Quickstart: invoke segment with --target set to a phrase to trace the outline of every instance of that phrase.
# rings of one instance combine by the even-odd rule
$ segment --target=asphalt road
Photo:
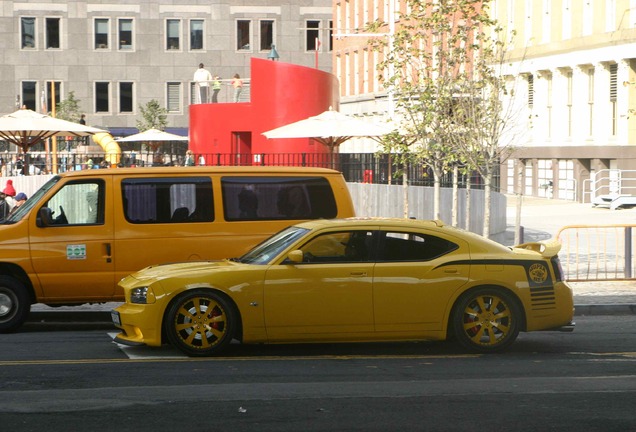
[[[466,431],[475,429],[532,431],[536,430],[617,431],[636,430],[633,406],[636,395],[636,316],[580,316],[574,333],[547,332],[522,334],[509,352],[496,355],[470,355],[447,343],[417,343],[248,346],[234,345],[224,357],[197,359],[185,358],[171,348],[122,348],[110,340],[115,329],[106,326],[77,324],[75,329],[30,323],[19,333],[0,336],[0,431],[179,431]]]

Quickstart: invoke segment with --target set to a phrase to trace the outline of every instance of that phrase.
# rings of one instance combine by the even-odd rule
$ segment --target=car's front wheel
[[[507,348],[516,340],[521,326],[522,314],[518,305],[513,296],[500,288],[492,287],[485,287],[470,291],[459,298],[453,311],[452,322],[454,335],[459,344],[471,351],[486,353],[498,352]]]
[[[208,356],[218,353],[230,343],[233,337],[236,326],[236,314],[233,307],[225,297],[212,291],[200,290],[195,290],[186,293],[177,298],[168,309],[165,320],[165,329],[167,338],[170,343],[189,356]]]

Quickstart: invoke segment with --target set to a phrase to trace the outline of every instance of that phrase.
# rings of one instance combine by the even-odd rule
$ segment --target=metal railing
[[[411,163],[405,166],[396,166],[391,160],[390,155],[362,153],[338,153],[333,155],[321,153],[254,153],[250,154],[206,153],[195,155],[196,165],[217,166],[290,166],[331,168],[341,171],[347,182],[360,183],[401,185],[404,180],[402,175],[396,175],[402,170],[406,170],[408,184],[414,186],[434,186],[433,175],[427,167],[420,163]],[[57,151],[57,168],[53,171],[51,157],[38,149],[27,154],[29,175],[85,169],[87,160],[92,161],[92,168],[100,168],[107,155],[102,152],[86,152],[87,146],[76,146],[72,151]],[[167,146],[154,150],[137,146],[134,150],[127,147],[118,157],[120,167],[131,167],[177,165],[184,165],[186,146],[179,151],[171,151]],[[5,152],[1,159],[3,176],[24,175],[24,162],[21,154]],[[474,171],[470,176],[470,188],[475,189],[483,189],[484,183],[480,175]],[[441,187],[452,187],[453,181],[452,172],[447,172],[441,180]],[[469,177],[461,174],[458,184],[460,188],[465,188]],[[500,176],[495,175],[493,189],[498,190]]]
[[[594,203],[596,199],[602,196],[636,195],[636,170],[603,169],[593,173],[590,179],[583,180],[583,196],[584,200],[589,197],[589,202]]]
[[[636,279],[636,269],[634,261],[634,237],[636,225],[628,224],[617,224],[615,225],[571,225],[562,227],[556,234],[562,245],[559,256],[566,280],[571,281],[632,280]]]

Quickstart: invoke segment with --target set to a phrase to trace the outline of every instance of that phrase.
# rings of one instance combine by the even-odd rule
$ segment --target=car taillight
[[[563,270],[559,259],[556,255],[551,258],[551,259],[553,270],[555,274],[555,278],[557,282],[559,282],[563,281]]]

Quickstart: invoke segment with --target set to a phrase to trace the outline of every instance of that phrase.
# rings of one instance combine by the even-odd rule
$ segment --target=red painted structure
[[[215,154],[239,154],[243,155],[305,153],[329,154],[329,148],[308,138],[296,139],[266,139],[263,132],[319,114],[331,107],[335,110],[339,110],[339,86],[337,78],[332,74],[312,68],[276,61],[251,58],[251,102],[203,104],[190,105],[190,140],[189,149],[196,154],[208,155]],[[251,163],[258,162],[257,157],[253,157]]]

